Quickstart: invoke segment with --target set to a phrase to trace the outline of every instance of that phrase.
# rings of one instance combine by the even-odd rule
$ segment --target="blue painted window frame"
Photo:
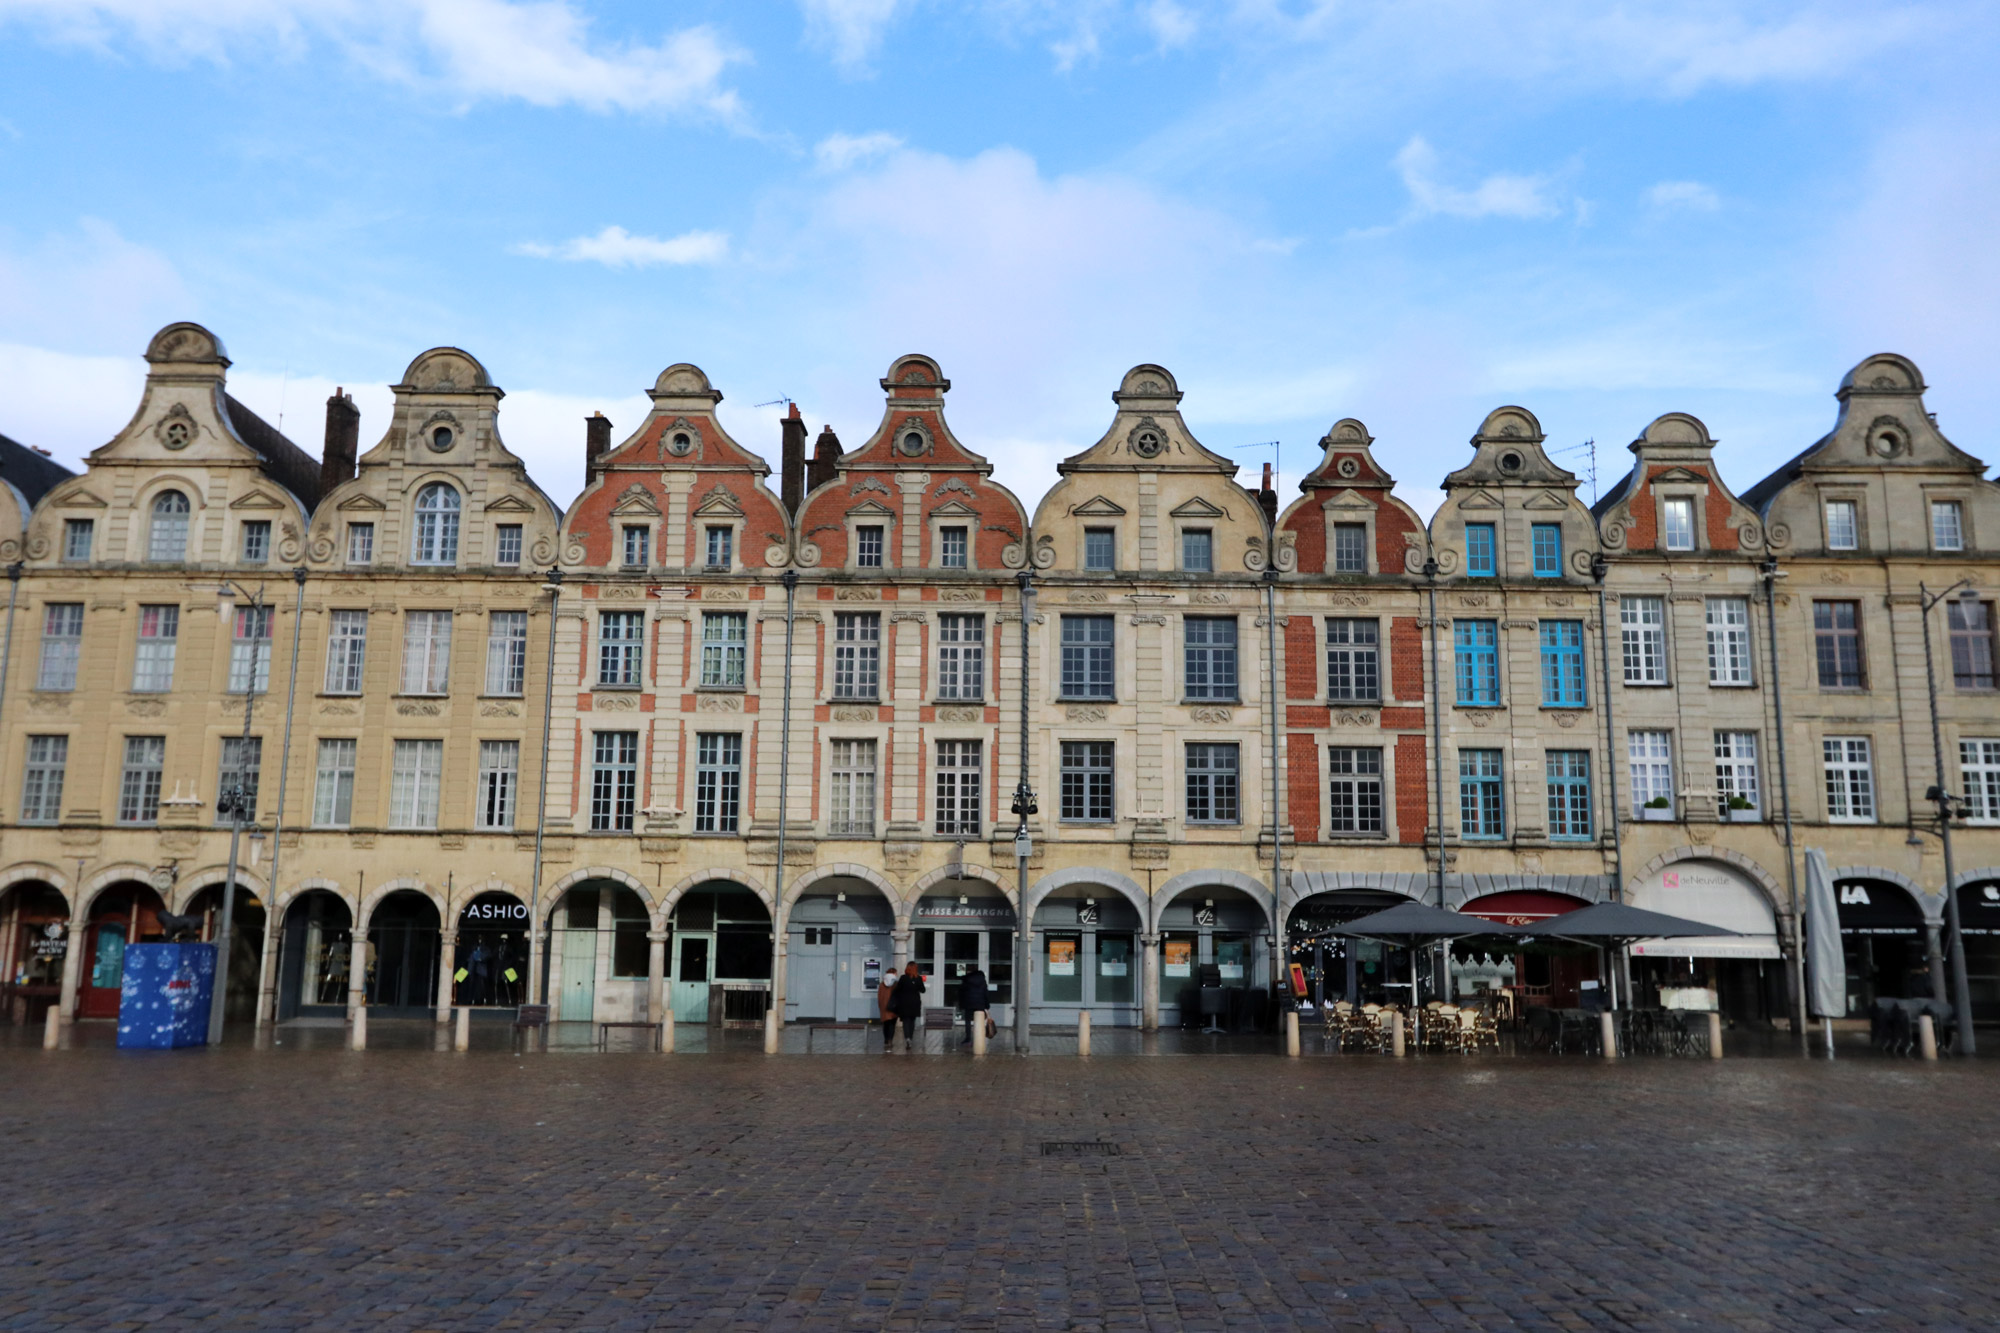
[[[1541,620],[1539,630],[1541,657],[1542,704],[1549,707],[1578,708],[1587,706],[1583,624],[1576,620]]]
[[[1459,751],[1460,785],[1460,837],[1467,839],[1497,839],[1505,837],[1505,816],[1502,751],[1495,749],[1468,749]]]
[[[1545,755],[1549,837],[1553,840],[1589,841],[1594,836],[1590,784],[1590,754],[1583,750],[1550,750]]]
[[[1557,523],[1534,523],[1531,530],[1532,544],[1532,572],[1536,578],[1556,578],[1562,575],[1562,542],[1561,525]]]
[[[1496,532],[1494,523],[1468,523],[1465,528],[1466,571],[1469,577],[1494,577],[1496,572]]]
[[[1497,646],[1497,622],[1492,620],[1457,620],[1453,624],[1456,688],[1455,700],[1459,705],[1496,706],[1500,703],[1500,693]]]

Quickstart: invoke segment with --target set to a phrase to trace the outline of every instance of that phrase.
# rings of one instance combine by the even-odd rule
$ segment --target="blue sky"
[[[1945,433],[1982,458],[2000,453],[2000,226],[1999,10],[1974,4],[1304,2],[811,0],[753,5],[514,0],[0,0],[0,431],[74,461],[130,418],[148,334],[178,317],[207,323],[231,348],[233,391],[315,453],[331,386],[356,390],[367,444],[380,437],[390,384],[424,347],[454,343],[478,355],[506,391],[502,434],[559,502],[581,487],[582,416],[599,408],[629,430],[659,369],[685,359],[709,371],[737,437],[774,457],[779,396],[857,444],[879,420],[881,372],[903,351],[932,353],[953,379],[953,424],[1032,505],[1061,458],[1098,438],[1125,368],[1156,360],[1177,374],[1196,435],[1255,469],[1276,439],[1294,479],[1333,420],[1359,416],[1421,510],[1487,410],[1512,401],[1536,411],[1557,450],[1596,439],[1606,487],[1629,461],[1622,448],[1658,413],[1690,410],[1707,421],[1739,490],[1826,430],[1838,376],[1867,353],[1896,349],[1924,368]]]

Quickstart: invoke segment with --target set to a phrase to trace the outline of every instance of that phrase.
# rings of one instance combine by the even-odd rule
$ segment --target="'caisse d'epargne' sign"
[[[528,909],[524,904],[501,902],[474,902],[466,906],[461,917],[462,924],[468,926],[518,926],[524,928],[528,925]]]

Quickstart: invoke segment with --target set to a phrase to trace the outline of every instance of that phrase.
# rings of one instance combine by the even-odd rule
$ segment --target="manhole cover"
[[[1071,1158],[1116,1156],[1120,1154],[1120,1145],[1111,1142],[1091,1141],[1044,1141],[1041,1145],[1042,1157]]]

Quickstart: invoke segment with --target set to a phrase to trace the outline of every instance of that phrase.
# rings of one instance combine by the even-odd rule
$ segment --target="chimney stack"
[[[338,486],[355,477],[360,414],[351,397],[337,386],[336,393],[327,400],[320,479],[320,495],[325,496]]]
[[[843,452],[840,442],[830,425],[824,425],[815,443],[815,451],[807,471],[806,485],[808,493],[834,478]]]
[[[1257,498],[1270,528],[1275,532],[1278,512],[1278,500],[1273,481],[1273,468],[1271,462],[1266,462],[1263,466],[1261,487]]]
[[[602,457],[610,450],[612,423],[599,410],[586,419],[586,485],[594,478],[599,468]]]
[[[805,493],[806,456],[805,452],[807,428],[796,403],[791,403],[786,417],[781,420],[782,502],[788,513],[796,515]]]

